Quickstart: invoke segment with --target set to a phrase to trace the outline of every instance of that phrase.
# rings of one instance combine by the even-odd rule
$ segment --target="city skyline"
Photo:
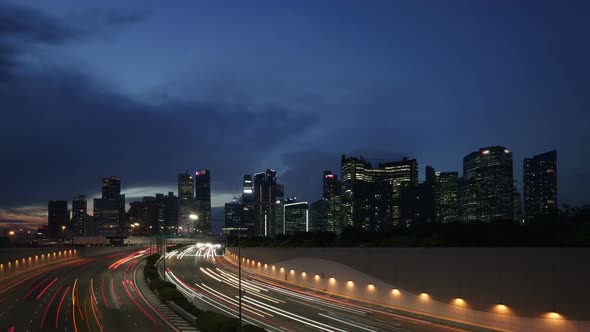
[[[86,205],[90,216],[93,215],[94,206],[97,199],[119,195],[118,192],[125,201],[125,210],[129,209],[130,203],[137,202],[141,202],[145,197],[155,198],[158,194],[172,193],[178,195],[180,190],[181,177],[186,177],[190,182],[189,187],[186,188],[186,195],[192,205],[190,209],[195,211],[186,214],[188,219],[188,214],[202,214],[197,212],[196,187],[196,176],[207,174],[207,183],[209,184],[211,180],[209,170],[205,170],[195,167],[196,171],[185,170],[184,172],[177,173],[176,190],[172,187],[163,186],[159,188],[153,188],[147,187],[139,191],[134,191],[126,190],[124,182],[117,176],[102,177],[96,193],[92,195],[79,195],[71,194],[69,198],[63,200],[67,202],[68,212],[73,214],[74,206],[74,201],[80,197],[87,198]],[[418,183],[423,185],[427,180],[428,176],[427,172],[432,169],[432,165],[423,165],[417,160],[404,157],[389,160],[383,159],[373,159],[373,163],[369,160],[365,159],[362,155],[354,156],[341,155],[342,161],[346,158],[355,160],[364,164],[369,167],[370,173],[378,174],[380,169],[388,169],[392,167],[401,167],[402,172],[408,172],[409,170],[405,170],[402,165],[416,165],[411,167],[411,173],[416,172],[419,182],[411,181],[417,187]],[[246,184],[245,181],[240,189],[230,193],[214,194],[215,190],[208,185],[207,189],[210,193],[211,200],[210,205],[210,209],[214,212],[208,212],[210,216],[214,230],[219,231],[222,226],[222,222],[224,214],[223,208],[246,192],[245,189]],[[315,179],[317,186],[311,196],[298,196],[306,200],[313,202],[319,198],[324,199],[328,178],[338,180],[342,175],[341,171],[334,173],[330,170],[324,170],[321,172],[315,172],[309,176]],[[38,218],[28,223],[24,222],[22,227],[36,228],[39,225],[45,225],[48,221],[48,217],[47,202],[44,207],[40,208],[41,212]],[[514,183],[519,184],[515,189],[520,196],[520,201],[523,208],[524,206],[524,183],[525,181],[523,173],[523,178],[517,179],[515,175],[511,175]],[[512,151],[505,150],[505,147],[488,147],[478,148],[478,151],[472,152],[463,157],[467,158],[472,155],[479,155],[488,154],[490,148],[498,148],[506,153],[512,155]],[[18,219],[15,224],[10,220],[0,220],[0,228],[19,228]],[[443,171],[436,169],[437,176],[440,174],[457,173],[461,180],[464,174],[464,169],[457,171]],[[276,196],[285,198],[292,197],[298,197],[288,189],[284,189],[284,196]],[[540,154],[534,157],[538,157],[550,154],[556,154],[555,150],[551,150]],[[522,164],[517,161],[512,160],[514,170],[518,169]],[[108,186],[111,179],[117,179],[113,190]],[[277,175],[275,176],[280,178],[280,170],[271,169]],[[530,158],[524,158],[522,162],[525,165]],[[63,198],[50,198],[49,201],[59,200]],[[252,178],[251,174],[245,173],[244,181],[248,175]],[[125,195],[130,192],[135,194],[133,196]],[[158,189],[161,191],[148,191],[153,189]],[[181,214],[182,207],[179,213]]]
[[[361,157],[341,155],[340,177],[328,169],[322,173],[321,199],[310,205],[289,194],[277,179],[277,170],[268,169],[264,172],[243,175],[242,195],[235,193],[232,199],[213,209],[211,203],[211,171],[206,169],[190,172],[178,173],[178,197],[173,190],[168,192],[176,201],[174,209],[175,218],[167,212],[171,208],[163,193],[152,193],[139,197],[131,197],[127,200],[121,190],[121,179],[116,176],[102,178],[101,196],[88,201],[83,194],[70,200],[60,201],[68,215],[67,229],[73,233],[91,234],[98,232],[101,224],[113,224],[118,232],[137,222],[129,219],[138,218],[144,223],[167,227],[172,224],[182,229],[192,229],[201,234],[219,233],[225,219],[225,227],[233,227],[237,219],[245,217],[249,236],[265,234],[271,237],[286,230],[276,231],[279,224],[284,224],[280,210],[285,203],[305,203],[313,217],[307,225],[310,231],[331,230],[338,233],[348,225],[367,231],[387,232],[394,227],[413,226],[424,223],[512,221],[519,223],[542,217],[555,219],[557,215],[557,151],[553,150],[523,160],[524,175],[522,193],[514,185],[512,152],[504,146],[481,147],[463,157],[463,172],[441,172],[429,165],[424,166],[424,181],[418,182],[419,165],[417,160],[404,157],[400,160],[384,160],[375,165]],[[76,202],[81,200],[86,211],[87,202],[91,202],[90,224],[80,221],[84,216],[76,215]],[[228,215],[228,206],[233,209],[232,204],[253,210],[254,216],[236,216],[233,211]],[[50,199],[47,224],[49,232],[66,224],[51,221],[51,208],[54,201]],[[139,209],[157,209],[159,216],[139,217]],[[254,197],[268,197],[268,200],[253,201]],[[148,206],[150,202],[157,205]]]
[[[212,207],[220,207],[241,189],[239,180],[245,172],[271,167],[276,169],[290,196],[302,197],[311,202],[320,196],[321,171],[339,169],[339,155],[364,155],[367,159],[398,160],[405,155],[444,172],[462,171],[461,157],[482,146],[503,145],[513,152],[514,177],[522,194],[522,159],[554,149],[559,150],[559,204],[588,205],[585,189],[590,185],[589,161],[584,143],[588,138],[588,101],[584,83],[588,73],[588,45],[579,42],[588,28],[581,11],[566,5],[540,2],[519,8],[503,2],[494,7],[481,4],[457,6],[373,3],[355,11],[329,2],[292,4],[289,12],[269,5],[190,4],[188,11],[177,4],[168,5],[102,2],[99,8],[72,2],[8,1],[0,5],[0,19],[11,24],[0,27],[0,97],[5,118],[0,127],[4,163],[0,167],[0,180],[5,188],[0,195],[0,222],[42,223],[48,200],[68,199],[81,194],[92,200],[99,192],[97,185],[104,176],[117,175],[123,179],[122,191],[129,199],[175,191],[175,174],[187,167],[211,169]],[[216,21],[231,21],[227,29],[216,29]]]

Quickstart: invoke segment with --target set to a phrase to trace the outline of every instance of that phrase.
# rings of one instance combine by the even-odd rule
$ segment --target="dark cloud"
[[[56,69],[51,72],[32,73],[9,84],[0,84],[0,97],[7,120],[0,123],[0,149],[4,161],[0,181],[13,191],[1,191],[0,199],[3,205],[21,204],[32,201],[36,202],[54,198],[68,198],[80,192],[87,193],[93,188],[97,188],[100,177],[112,174],[120,175],[127,186],[154,185],[174,183],[175,174],[180,170],[207,167],[217,172],[218,186],[232,186],[227,181],[235,182],[245,170],[253,167],[264,154],[315,122],[313,116],[293,112],[279,105],[247,105],[227,107],[223,104],[199,103],[172,103],[154,106],[142,104],[117,94],[99,91],[86,77]]]
[[[56,19],[49,16],[38,10],[26,7],[17,6],[4,4],[0,4],[0,38],[4,39],[11,38],[17,38],[21,40],[48,43],[61,43],[75,36],[76,32],[71,28],[59,23]]]
[[[62,45],[69,42],[99,35],[111,34],[113,28],[117,28],[123,25],[137,23],[145,18],[146,13],[132,13],[98,9],[74,14],[61,18],[52,17],[37,9],[9,4],[0,4],[0,80],[14,77],[13,70],[20,64],[18,57],[23,51],[38,45]]]
[[[86,194],[98,191],[100,178],[109,175],[121,175],[124,187],[174,185],[177,172],[205,168],[215,170],[214,183],[218,189],[231,188],[245,170],[258,167],[257,161],[274,148],[295,134],[301,133],[316,120],[313,115],[293,111],[279,104],[225,103],[216,101],[166,102],[158,104],[146,104],[116,93],[71,68],[48,66],[41,71],[21,65],[9,81],[0,79],[0,96],[3,120],[0,124],[0,149],[2,156],[0,181],[7,190],[0,191],[0,208],[45,202],[49,199],[67,199],[80,193]],[[4,65],[0,70],[16,66],[18,52],[41,43],[61,43],[78,36],[78,30],[65,27],[50,17],[31,9],[4,6],[0,12],[0,64]],[[140,20],[142,16],[100,11],[96,20],[120,24],[130,23]]]
[[[99,192],[101,176],[121,175],[124,189],[135,189],[133,196],[140,196],[154,188],[175,188],[176,172],[206,168],[212,170],[213,191],[217,198],[240,191],[241,175],[275,167],[288,195],[312,201],[321,195],[321,173],[325,168],[339,173],[341,153],[363,156],[370,161],[393,160],[406,156],[418,158],[421,171],[428,164],[445,171],[461,171],[461,157],[483,145],[505,145],[514,151],[515,178],[521,185],[522,158],[554,148],[559,151],[560,201],[583,202],[590,179],[585,175],[589,93],[586,88],[588,44],[581,43],[587,19],[567,20],[568,15],[539,15],[539,19],[519,13],[501,21],[485,9],[480,16],[442,11],[424,13],[422,8],[394,10],[402,19],[391,21],[391,11],[364,13],[365,7],[341,6],[328,17],[306,7],[304,11],[317,16],[313,29],[304,29],[299,18],[286,31],[283,8],[261,19],[258,9],[248,13],[226,11],[196,11],[197,3],[190,10],[167,7],[165,11],[132,12],[92,9],[56,17],[28,8],[0,4],[0,180],[4,189],[0,196],[0,219],[23,219],[31,211],[21,211],[2,218],[2,207],[45,206],[48,199],[70,199],[73,195]],[[120,93],[110,84],[95,81],[96,77],[112,80],[126,92],[145,99],[135,99]],[[81,63],[82,68],[67,66],[68,61]],[[545,17],[560,18],[557,22],[545,22]],[[121,33],[128,24],[134,33]],[[56,4],[55,12],[69,13]],[[342,23],[330,20],[342,14]]]

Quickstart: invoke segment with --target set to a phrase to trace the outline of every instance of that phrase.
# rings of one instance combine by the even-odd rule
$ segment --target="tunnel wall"
[[[586,304],[590,296],[590,248],[576,248],[242,248],[243,266],[247,270],[308,287],[381,304],[406,311],[460,322],[512,331],[590,331],[590,306]],[[228,258],[235,263],[236,248],[228,248]]]
[[[73,248],[69,247],[44,247],[42,248],[8,248],[0,249],[0,280],[31,269],[43,267],[44,265],[77,257],[86,258],[126,251],[136,250],[132,247],[77,247]]]
[[[47,264],[69,259],[73,258],[78,256],[78,250],[73,248],[44,247],[46,248],[22,248],[0,249],[0,280],[25,271],[41,267]]]

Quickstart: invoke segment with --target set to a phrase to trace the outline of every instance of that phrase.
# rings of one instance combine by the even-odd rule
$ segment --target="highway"
[[[138,290],[136,284],[136,272],[138,264],[149,254],[146,250],[133,250],[89,258],[79,258],[27,273],[16,278],[0,281],[0,331],[97,331],[101,332],[122,331],[178,331],[154,308],[144,298]]]
[[[464,330],[435,324],[420,320],[395,314],[387,308],[349,300],[312,291],[285,283],[248,273],[242,270],[242,311],[243,321],[263,327],[269,331],[345,331],[442,332],[455,332]],[[211,309],[238,317],[238,273],[236,267],[225,260],[224,256],[218,256],[219,249],[202,245],[171,252],[166,255],[166,278],[174,284],[200,308]]]

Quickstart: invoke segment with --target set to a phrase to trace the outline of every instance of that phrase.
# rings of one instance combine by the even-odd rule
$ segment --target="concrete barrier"
[[[590,270],[586,262],[590,261],[590,249],[532,248],[436,248],[432,249],[416,248],[242,248],[242,267],[249,271],[307,287],[386,306],[416,315],[422,315],[459,324],[466,324],[508,331],[590,331],[590,309],[585,303],[590,297],[590,287],[586,281],[590,279]],[[227,258],[237,264],[236,248],[229,248]]]
[[[43,266],[49,263],[54,263],[59,261],[71,259],[78,256],[78,250],[71,248],[45,247],[47,248],[24,248],[4,249],[0,250],[0,279],[4,279],[23,272]]]

